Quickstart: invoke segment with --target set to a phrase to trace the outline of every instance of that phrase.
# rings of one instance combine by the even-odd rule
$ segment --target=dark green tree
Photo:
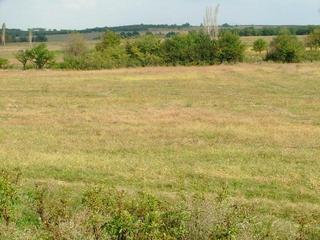
[[[298,62],[302,61],[303,57],[304,57],[305,49],[303,45],[298,39],[295,35],[291,35],[287,32],[283,32],[275,38],[273,40],[270,45],[266,59],[267,60],[269,60],[279,62],[289,63]]]

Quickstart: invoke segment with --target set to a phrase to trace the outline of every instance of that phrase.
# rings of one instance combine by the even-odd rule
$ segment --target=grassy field
[[[60,186],[66,186],[76,192],[87,184],[100,184],[133,191],[143,190],[161,196],[173,198],[180,193],[211,193],[225,183],[230,195],[244,202],[253,203],[261,213],[273,215],[281,219],[290,219],[294,214],[320,215],[320,64],[281,65],[271,64],[252,65],[243,64],[231,66],[125,69],[105,71],[26,71],[0,71],[0,159],[2,167],[20,167],[23,172],[24,186],[40,181]]]

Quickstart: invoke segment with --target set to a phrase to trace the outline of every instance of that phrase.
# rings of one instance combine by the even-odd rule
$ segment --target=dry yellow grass
[[[320,213],[320,71],[319,64],[297,64],[288,65],[266,64],[257,65],[242,64],[207,67],[147,68],[100,71],[0,71],[0,159],[2,167],[22,167],[26,184],[40,181],[69,186],[75,190],[85,184],[100,184],[134,190],[140,190],[173,196],[180,192],[195,193],[200,192],[210,194],[226,182],[231,195],[244,201],[255,202],[262,211],[268,210],[273,214],[286,217],[293,213]]]

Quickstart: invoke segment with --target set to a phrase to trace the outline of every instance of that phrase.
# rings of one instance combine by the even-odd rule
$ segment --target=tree
[[[72,57],[79,57],[85,55],[88,51],[89,48],[86,39],[79,33],[73,33],[68,36],[64,49],[64,52],[65,56]]]
[[[64,50],[64,55],[67,57],[78,57],[82,56],[86,54],[88,50],[88,45],[85,38],[79,33],[72,33],[67,38]]]
[[[49,64],[53,62],[54,58],[54,56],[53,52],[49,51],[46,45],[45,44],[41,44],[27,51],[27,55],[29,60],[39,69],[43,69],[45,67]]]
[[[89,50],[87,42],[85,38],[79,33],[73,33],[71,34],[70,34],[66,41],[66,43],[64,49],[64,60],[63,65],[62,63],[63,68],[74,69],[87,69],[88,67],[87,61],[88,59],[89,54]]]
[[[243,61],[244,56],[245,46],[242,42],[239,36],[235,33],[228,31],[223,33],[222,33],[218,40],[219,52],[219,59],[221,63],[224,62],[234,63]]]
[[[204,31],[213,39],[217,39],[219,35],[219,32],[218,17],[220,5],[218,4],[215,8],[211,7],[207,7],[206,10],[203,23]]]
[[[254,51],[259,53],[260,55],[263,51],[267,50],[267,42],[263,39],[257,39],[253,44],[253,49]]]
[[[295,35],[291,35],[287,32],[283,32],[275,38],[273,40],[270,45],[266,59],[267,60],[272,60],[272,61],[288,63],[299,62],[303,59],[305,51],[305,49],[303,45],[298,39]]]
[[[320,47],[320,29],[315,29],[308,37],[307,35],[306,42],[306,46],[308,47],[312,50],[318,50]]]
[[[20,50],[16,53],[15,57],[23,66],[23,70],[26,70],[26,66],[29,60],[29,55],[28,50]]]
[[[102,51],[108,48],[116,47],[120,45],[121,41],[121,39],[120,35],[115,33],[111,31],[107,31],[102,37],[102,41],[96,45],[96,50],[98,51]]]

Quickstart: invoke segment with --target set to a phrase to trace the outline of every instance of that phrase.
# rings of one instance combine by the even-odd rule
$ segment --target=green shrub
[[[69,69],[84,70],[89,69],[88,63],[88,59],[89,53],[84,54],[86,55],[78,56],[65,56],[62,63],[59,64],[59,68],[64,69]]]
[[[267,50],[267,46],[268,46],[267,42],[263,39],[257,39],[253,44],[253,49],[256,53],[257,52],[261,54],[263,51]]]
[[[138,38],[134,41],[132,43],[128,42],[126,46],[126,50],[129,57],[129,66],[154,66],[163,64],[163,60],[161,56],[161,40],[157,37],[153,35],[145,35],[145,36]]]
[[[295,216],[291,219],[280,219],[275,216],[262,214],[246,202],[238,202],[229,196],[227,184],[216,193],[192,195],[192,196],[185,195],[166,201],[146,193],[129,193],[113,189],[105,189],[101,187],[89,187],[82,190],[72,191],[69,186],[62,187],[54,185],[38,184],[34,188],[22,191],[17,184],[20,175],[20,171],[1,171],[0,179],[0,239],[90,239],[101,240],[105,239],[140,240],[188,240],[249,239],[320,239],[320,230],[318,224],[319,214],[316,212]],[[28,218],[25,214],[31,216],[32,220],[24,224],[19,223],[19,218],[24,219]]]
[[[70,34],[66,42],[64,50],[64,57],[63,62],[59,64],[59,67],[63,69],[72,69],[83,70],[88,69],[88,65],[87,61],[88,61],[89,50],[86,40],[81,34],[77,33],[72,33],[74,34]]]
[[[170,211],[170,207],[152,196],[147,194],[142,193],[135,196],[131,196],[121,191],[104,191],[98,188],[95,188],[85,193],[82,203],[86,206],[87,211],[89,214],[89,220],[87,223],[88,230],[95,239],[139,239],[143,240],[154,239],[181,239],[185,234],[185,217],[178,212]]]
[[[20,50],[15,54],[15,58],[23,65],[23,70],[26,70],[26,67],[29,60],[29,51],[27,50]]]
[[[33,63],[37,69],[42,69],[49,66],[54,63],[54,53],[48,50],[47,46],[45,44],[41,44],[29,50],[27,50],[27,54],[29,61]]]
[[[242,62],[244,58],[245,46],[238,35],[232,32],[227,31],[227,32],[222,33],[218,40],[219,52],[219,59],[221,63],[226,62],[231,63]]]
[[[6,170],[0,170],[0,218],[2,218],[7,226],[8,226],[11,220],[12,216],[12,211],[18,197],[17,189],[17,185],[19,181],[20,177],[21,174],[19,170],[10,171]]]
[[[203,32],[191,32],[185,35],[177,35],[165,40],[163,44],[163,52],[164,60],[167,64],[172,65],[191,65],[208,64],[212,64],[216,62],[217,51],[217,45],[215,41],[211,40],[209,36]]]
[[[50,67],[54,65],[54,54],[53,52],[48,50],[47,46],[45,44],[41,44],[34,47],[30,49],[18,51],[15,55],[15,58],[23,65],[23,69],[26,70],[28,62],[30,62],[38,69],[42,69],[46,67]]]
[[[306,42],[306,46],[310,48],[312,50],[318,50],[320,47],[320,29],[315,29],[308,37],[307,35]]]
[[[121,42],[121,36],[118,34],[111,31],[108,31],[103,35],[100,43],[96,44],[96,50],[99,51],[103,51],[109,48],[117,47],[120,46]]]
[[[305,50],[303,45],[298,39],[296,36],[290,35],[286,33],[283,33],[278,36],[274,38],[270,45],[266,60],[271,60],[271,61],[287,63],[301,62],[303,59]]]
[[[9,61],[7,59],[1,58],[0,59],[0,69],[5,69],[9,67]]]
[[[305,51],[304,60],[305,61],[309,62],[313,62],[320,61],[320,51],[316,50],[307,50],[309,51]]]
[[[244,50],[244,45],[242,44],[238,35],[231,33],[224,33],[218,41],[212,40],[209,35],[202,31],[197,32],[195,31],[184,34],[176,35],[170,38],[163,40],[151,34],[147,34],[143,36],[130,41],[123,45],[120,36],[114,32],[108,31],[103,36],[101,42],[97,44],[95,50],[78,54],[82,48],[78,46],[83,44],[83,38],[80,42],[77,37],[75,41],[71,41],[65,52],[64,62],[60,66],[61,68],[82,69],[104,69],[134,66],[184,65],[203,65],[214,64],[224,62],[238,62],[243,60]]]

